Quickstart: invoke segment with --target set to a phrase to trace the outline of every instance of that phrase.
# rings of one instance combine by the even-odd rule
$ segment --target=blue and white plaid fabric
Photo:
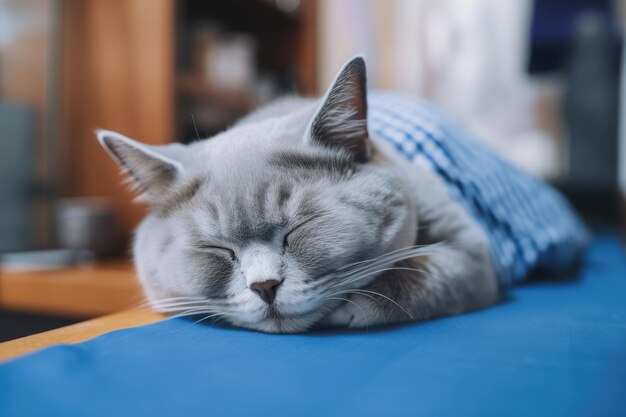
[[[472,139],[431,104],[412,96],[395,93],[374,91],[369,94],[369,127],[371,134],[389,142],[400,152],[414,163],[435,171],[446,183],[451,193],[482,225],[490,241],[493,258],[501,284],[507,286],[525,279],[533,271],[537,269],[556,272],[568,267],[582,251],[587,240],[587,230],[571,207],[557,191],[517,169],[501,159],[483,145]]]

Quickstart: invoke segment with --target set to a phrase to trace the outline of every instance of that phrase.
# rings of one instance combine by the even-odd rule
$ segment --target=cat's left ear
[[[308,136],[312,143],[333,148],[341,148],[350,152],[356,162],[366,163],[371,157],[371,148],[367,126],[367,110],[366,67],[363,57],[357,56],[346,63],[339,72],[324,97],[321,105],[314,117],[308,130]]]
[[[153,146],[140,143],[116,132],[105,130],[96,130],[99,142],[129,177],[132,183],[140,192],[138,200],[156,203],[168,193],[183,175],[182,157],[184,153],[184,145],[176,144],[161,146]]]

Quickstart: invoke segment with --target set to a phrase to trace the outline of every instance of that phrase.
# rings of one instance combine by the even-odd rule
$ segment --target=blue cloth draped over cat
[[[587,241],[587,230],[570,206],[560,194],[549,186],[522,172],[501,159],[483,145],[474,140],[432,105],[415,97],[394,93],[374,91],[369,94],[368,124],[371,134],[393,144],[397,150],[414,163],[435,171],[446,183],[451,193],[471,214],[482,226],[488,237],[500,283],[504,286],[523,280],[533,271],[539,269],[548,272],[557,272],[567,267],[579,256]]]

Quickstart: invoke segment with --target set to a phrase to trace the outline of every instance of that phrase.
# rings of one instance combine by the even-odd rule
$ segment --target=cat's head
[[[140,198],[151,205],[151,213],[138,228],[134,249],[136,265],[148,298],[162,310],[204,316],[214,314],[235,325],[270,332],[294,332],[306,330],[339,305],[348,290],[362,287],[376,275],[360,267],[358,263],[412,244],[415,240],[415,216],[412,200],[404,182],[395,168],[376,155],[368,135],[365,63],[359,56],[345,64],[321,102],[292,101],[294,109],[286,115],[249,120],[212,138],[191,145],[147,146],[110,131],[98,131],[99,141],[121,166],[141,193]]]

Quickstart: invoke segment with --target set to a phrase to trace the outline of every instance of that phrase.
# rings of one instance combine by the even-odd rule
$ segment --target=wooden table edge
[[[0,344],[0,361],[4,361],[56,344],[79,343],[115,330],[139,326],[159,321],[166,317],[162,314],[146,308],[139,309],[128,310],[108,315],[49,331],[9,341]]]

